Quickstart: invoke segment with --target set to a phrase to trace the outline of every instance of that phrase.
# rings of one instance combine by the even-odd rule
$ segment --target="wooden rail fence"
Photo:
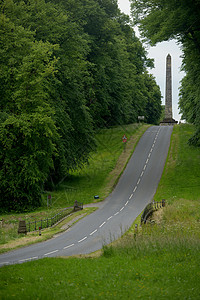
[[[145,208],[143,213],[141,217],[141,223],[145,224],[147,220],[153,213],[155,211],[160,208],[164,207],[165,205],[165,199],[161,200],[163,201],[158,202],[154,202],[154,201],[148,204]]]
[[[75,201],[74,206],[65,208],[52,217],[36,221],[29,222],[21,221],[19,223],[18,233],[25,233],[38,230],[41,230],[45,228],[51,227],[57,223],[65,217],[76,211],[84,209],[83,208],[83,203],[81,203],[77,201]],[[23,229],[22,226],[22,222],[23,222]]]

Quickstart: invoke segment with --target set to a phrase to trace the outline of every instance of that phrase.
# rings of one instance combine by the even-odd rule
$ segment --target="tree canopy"
[[[173,0],[131,0],[131,5],[132,13],[135,24],[138,24],[141,30],[143,36],[151,45],[155,45],[158,42],[170,40],[175,38],[181,46],[184,54],[183,57],[183,65],[182,67],[186,74],[181,83],[179,105],[183,118],[196,125],[196,132],[189,142],[194,145],[200,146],[200,85],[199,87],[200,78],[200,0],[183,0],[179,1]]]
[[[121,13],[115,0],[16,0],[1,0],[0,5],[0,180],[0,194],[1,208],[8,210],[21,210],[39,206],[41,202],[41,191],[52,188],[72,170],[80,167],[87,162],[91,152],[95,150],[94,134],[96,129],[107,126],[136,122],[138,115],[144,115],[147,121],[155,124],[159,122],[161,111],[161,94],[155,80],[147,71],[147,67],[152,66],[152,61],[147,58],[145,50],[130,25],[129,17]]]

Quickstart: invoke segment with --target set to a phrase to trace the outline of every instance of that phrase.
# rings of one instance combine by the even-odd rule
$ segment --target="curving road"
[[[171,126],[151,126],[144,134],[140,140],[128,164],[115,189],[109,197],[101,204],[99,209],[85,218],[81,220],[68,230],[57,237],[47,241],[13,251],[0,255],[0,266],[8,264],[21,263],[46,257],[67,256],[90,253],[102,248],[102,246],[118,238],[128,229],[139,214],[152,199],[155,192],[161,176],[167,155],[170,143],[170,139],[173,127]]]

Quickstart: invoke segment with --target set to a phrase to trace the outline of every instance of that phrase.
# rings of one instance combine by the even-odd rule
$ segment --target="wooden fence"
[[[18,233],[24,233],[39,230],[41,230],[45,228],[51,227],[57,223],[65,217],[76,211],[84,209],[83,208],[83,203],[81,203],[77,201],[75,201],[74,206],[65,208],[52,217],[44,219],[42,219],[38,221],[35,220],[35,221],[25,223],[23,220],[23,224],[24,222],[25,224],[23,232],[22,231],[20,228],[20,222],[19,225]]]
[[[163,201],[158,202],[154,202],[154,201],[148,204],[145,208],[143,213],[141,217],[141,223],[145,224],[147,220],[153,213],[155,211],[160,208],[164,207],[165,205],[165,199],[161,200]]]

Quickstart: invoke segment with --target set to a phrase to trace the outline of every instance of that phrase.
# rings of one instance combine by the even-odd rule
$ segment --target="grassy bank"
[[[45,259],[20,265],[7,267],[2,269],[0,274],[2,299],[106,299],[199,299],[199,267],[195,257],[198,252],[192,245],[190,251],[186,251],[184,247],[176,247],[168,247],[164,250],[156,251],[152,248],[146,248],[141,251],[133,247],[120,252],[116,255],[107,256],[103,256],[97,259],[81,259],[77,258],[63,259]]]
[[[161,199],[167,199],[171,203],[177,199],[186,199],[200,201],[200,149],[192,146],[188,146],[188,139],[193,135],[195,131],[192,125],[183,124],[180,126],[176,126],[173,131],[169,154],[168,155],[168,161],[165,166],[163,174],[160,182],[155,196],[155,200],[158,201]]]
[[[91,154],[89,161],[83,168],[72,172],[57,185],[52,193],[52,200],[53,198],[52,207],[66,207],[74,204],[75,199],[76,200],[85,204],[94,202],[94,196],[98,195],[101,202],[112,190],[116,180],[118,178],[135,147],[137,142],[148,126],[146,125],[141,126],[138,124],[130,124],[132,125],[127,125],[115,127],[108,129],[103,129],[99,130],[95,137],[97,147],[97,151]],[[125,143],[122,142],[122,138],[125,134],[129,142]]]
[[[97,258],[90,256],[83,259],[77,258],[48,258],[19,265],[2,267],[0,271],[0,298],[5,299],[84,299],[192,299],[200,299],[199,287],[200,269],[200,190],[197,183],[200,175],[200,149],[187,146],[187,139],[193,134],[193,127],[188,125],[174,127],[170,149],[166,166],[155,197],[156,201],[165,198],[167,203],[166,207],[157,211],[153,216],[154,222],[141,227],[135,236],[134,226],[121,239],[109,246],[104,247],[101,255]],[[191,191],[186,183],[193,186]],[[186,177],[176,175],[184,173]],[[169,187],[173,183],[173,188]],[[136,222],[139,223],[139,217]]]
[[[91,154],[89,164],[87,164],[81,169],[72,173],[65,178],[57,185],[52,193],[52,205],[47,208],[46,198],[50,191],[43,195],[43,205],[39,210],[22,214],[11,214],[1,215],[0,218],[3,222],[0,228],[0,253],[5,251],[8,249],[12,249],[21,245],[26,245],[25,241],[30,244],[33,241],[37,240],[36,237],[39,233],[29,233],[26,238],[22,235],[18,235],[17,231],[18,227],[18,222],[22,219],[30,222],[43,219],[50,218],[60,211],[64,207],[73,206],[75,199],[85,204],[94,202],[94,196],[99,195],[99,200],[103,200],[112,190],[132,153],[139,139],[148,126],[149,125],[130,124],[132,125],[121,126],[99,130],[95,137],[97,146],[97,151]],[[49,233],[50,230],[45,230],[46,238],[50,237],[55,234],[55,230],[51,230],[52,234]],[[128,141],[125,145],[122,141],[122,138],[125,133]]]

